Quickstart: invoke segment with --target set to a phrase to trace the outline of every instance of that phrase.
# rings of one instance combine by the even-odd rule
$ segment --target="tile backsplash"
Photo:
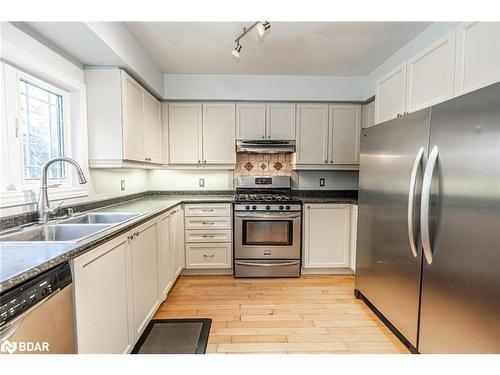
[[[291,159],[292,155],[283,153],[274,154],[237,153],[236,158],[236,163],[235,176],[242,175],[271,176],[292,176],[291,163]]]

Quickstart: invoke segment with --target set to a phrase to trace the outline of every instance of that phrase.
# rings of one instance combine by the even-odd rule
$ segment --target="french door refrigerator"
[[[432,107],[362,130],[360,162],[356,284],[356,294],[364,299],[382,315],[413,350],[422,353],[500,353],[500,84],[496,84]]]

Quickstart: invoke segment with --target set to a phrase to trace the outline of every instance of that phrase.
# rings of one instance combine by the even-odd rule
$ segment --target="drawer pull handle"
[[[206,212],[212,212],[215,210],[213,209],[204,209],[201,211]]]
[[[214,235],[204,235],[201,237],[209,239],[210,238],[214,238]]]
[[[206,225],[213,225],[216,223],[214,222],[204,222],[201,224]]]
[[[208,254],[203,254],[203,257],[208,258],[212,258],[216,255],[215,254],[207,255]]]

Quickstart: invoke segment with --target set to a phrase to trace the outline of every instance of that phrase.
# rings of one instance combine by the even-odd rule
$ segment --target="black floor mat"
[[[205,354],[211,325],[212,319],[157,319],[151,321],[146,328],[131,353],[134,354]]]

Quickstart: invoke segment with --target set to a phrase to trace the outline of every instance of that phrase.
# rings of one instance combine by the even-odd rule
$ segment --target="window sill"
[[[27,190],[23,191],[5,191],[0,193],[0,208],[5,208],[36,204],[38,197],[38,190]],[[79,187],[61,187],[63,188],[49,189],[48,193],[49,197],[49,201],[58,201],[68,199],[78,198],[88,196],[88,193],[86,189]]]

